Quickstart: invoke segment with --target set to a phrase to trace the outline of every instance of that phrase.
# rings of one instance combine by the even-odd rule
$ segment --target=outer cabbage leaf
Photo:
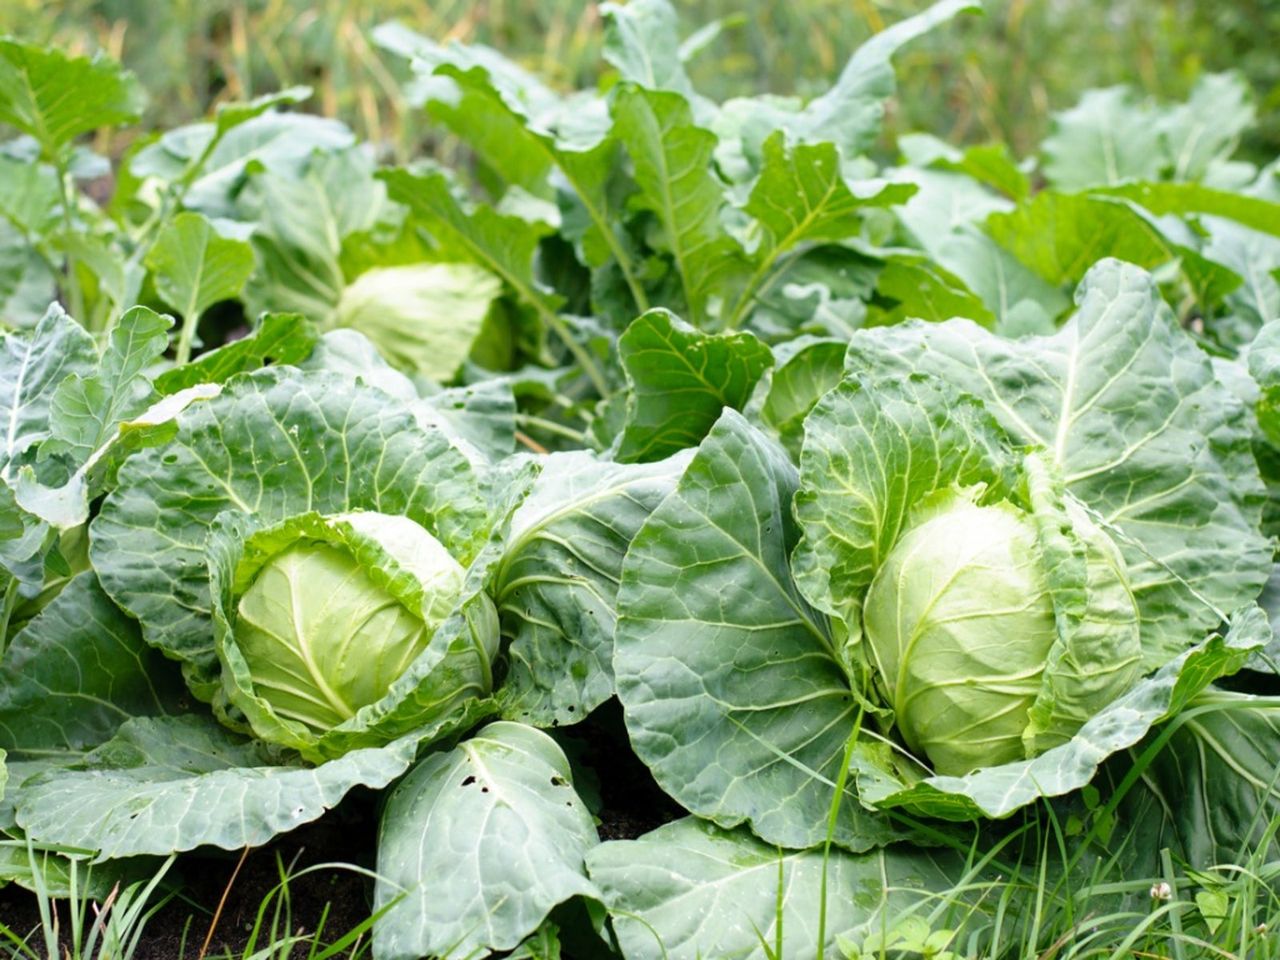
[[[641,527],[623,564],[613,667],[632,745],[663,788],[688,810],[730,828],[746,821],[766,841],[797,848],[822,842],[845,747],[860,711],[837,657],[827,619],[807,603],[792,581],[787,557],[799,534],[789,513],[798,475],[783,451],[735,412],[725,411],[694,457],[677,486]],[[895,836],[891,826],[859,809],[851,790],[840,805],[835,841],[855,849],[866,849]]]
[[[1103,261],[1092,269],[1077,294],[1078,312],[1056,335],[1006,342],[961,319],[941,324],[915,324],[854,335],[846,362],[858,379],[880,382],[917,374],[945,380],[980,398],[1014,443],[1041,446],[1071,493],[1121,548],[1141,615],[1144,665],[1153,669],[1187,649],[1228,612],[1255,598],[1267,578],[1271,548],[1258,531],[1264,494],[1250,445],[1251,428],[1241,402],[1215,378],[1210,360],[1175,324],[1150,275],[1118,261]]]
[[[412,762],[419,737],[411,736],[384,747],[357,750],[316,768],[284,763],[263,746],[232,734],[211,718],[192,715],[172,718],[128,719],[114,738],[85,758],[80,769],[52,771],[25,785],[18,800],[17,822],[33,841],[98,851],[98,860],[141,855],[164,855],[210,845],[230,850],[260,845],[276,835],[316,819],[358,784],[381,789],[405,771]]]
[[[964,859],[949,851],[899,845],[863,854],[818,850],[784,851],[758,840],[744,829],[728,831],[692,817],[670,823],[636,840],[603,843],[587,856],[591,877],[600,887],[626,959],[639,960],[660,955],[675,960],[721,957],[762,960],[775,956],[837,956],[837,937],[861,938],[879,932],[941,891],[950,891],[965,874]],[[817,920],[824,894],[827,901],[825,943],[818,944]]]
[[[551,454],[532,491],[514,515],[493,591],[508,644],[509,667],[500,693],[504,716],[541,726],[566,725],[582,719],[613,694],[613,642],[617,611],[617,594],[624,558],[636,532],[672,489],[691,457],[689,452],[649,465],[610,464],[584,452]]]
[[[491,950],[509,950],[536,929],[555,905],[575,895],[599,896],[585,873],[584,855],[598,843],[592,817],[575,792],[568,761],[552,738],[527,726],[502,721],[490,725],[449,752],[434,754],[420,763],[392,792],[383,814],[379,839],[375,909],[389,907],[374,930],[376,954],[385,960],[412,960],[425,955],[446,958],[472,957]]]
[[[187,409],[179,418],[177,435],[168,445],[131,456],[120,470],[118,488],[109,495],[91,526],[91,559],[109,595],[141,622],[146,640],[182,662],[195,695],[208,700],[216,689],[216,663],[209,612],[209,583],[204,546],[213,520],[223,511],[239,511],[267,524],[310,511],[329,514],[364,509],[406,516],[430,530],[465,567],[474,560],[490,531],[485,485],[465,456],[437,430],[424,430],[386,394],[345,377],[281,367],[233,378],[217,398]]]

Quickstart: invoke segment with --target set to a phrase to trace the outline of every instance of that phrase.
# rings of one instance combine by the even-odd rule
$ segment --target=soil
[[[212,927],[208,959],[246,956],[260,909],[267,905],[254,950],[291,933],[320,934],[321,942],[332,943],[370,917],[373,880],[352,870],[331,867],[298,873],[316,865],[351,864],[374,871],[378,795],[364,790],[355,792],[325,816],[241,857],[239,853],[197,851],[180,859],[171,874],[174,896],[148,921],[133,960],[196,960]],[[685,813],[661,791],[646,767],[630,751],[619,706],[613,700],[578,725],[552,731],[575,767],[575,785],[597,818],[601,840],[633,839]],[[19,935],[33,933],[30,943],[44,955],[36,897],[13,884],[0,890],[0,922]],[[272,936],[273,917],[281,898],[272,892],[280,885],[281,871],[288,871],[288,930],[279,919]],[[608,956],[607,948],[596,940],[596,947],[580,955],[583,960]],[[225,902],[215,924],[215,913],[224,894]],[[343,956],[368,956],[367,952],[343,952]],[[63,927],[66,923],[65,905],[60,905]],[[566,942],[565,960],[574,960]],[[297,956],[306,957],[306,947],[298,947]]]

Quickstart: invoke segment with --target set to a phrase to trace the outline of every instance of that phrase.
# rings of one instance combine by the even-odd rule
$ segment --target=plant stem
[[[73,234],[73,190],[69,184],[70,174],[68,169],[65,155],[60,151],[55,163],[59,192],[63,216],[63,225],[67,299],[70,313],[80,322],[85,322],[83,292],[80,286],[76,268],[77,261],[69,246],[69,242]]]
[[[554,421],[527,414],[517,414],[515,419],[517,424],[560,436],[581,443],[586,443],[586,437],[584,433]]]

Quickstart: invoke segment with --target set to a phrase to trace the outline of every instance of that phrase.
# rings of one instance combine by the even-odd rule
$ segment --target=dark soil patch
[[[193,960],[199,955],[224,892],[226,899],[206,957],[243,956],[264,903],[268,904],[256,940],[256,949],[291,934],[312,934],[321,929],[321,941],[331,943],[369,917],[373,882],[350,870],[327,868],[298,873],[319,864],[355,862],[372,870],[375,834],[371,824],[348,818],[341,809],[270,844],[250,851],[236,875],[239,853],[195,853],[182,858],[170,874],[176,894],[148,921],[134,960]],[[35,897],[14,885],[0,890],[0,921],[20,936],[35,931],[29,942],[44,956],[39,912]],[[287,902],[272,891],[281,884],[281,869],[289,871]],[[59,904],[62,927],[66,929],[66,904]],[[298,957],[306,956],[305,946],[296,949]]]

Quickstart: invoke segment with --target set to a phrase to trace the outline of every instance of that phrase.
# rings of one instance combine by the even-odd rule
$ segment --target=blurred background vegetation
[[[0,32],[84,52],[103,49],[134,70],[152,96],[147,123],[161,128],[189,121],[221,99],[241,99],[301,82],[316,88],[311,108],[339,118],[402,159],[429,144],[423,121],[400,95],[403,66],[371,45],[368,31],[378,23],[395,19],[439,41],[449,38],[492,45],[562,88],[589,86],[601,80],[601,20],[591,0],[60,0],[1,0]],[[1280,151],[1280,0],[986,0],[987,16],[963,18],[912,46],[897,60],[901,90],[890,130],[928,130],[955,142],[1005,141],[1025,154],[1047,133],[1052,112],[1071,105],[1086,88],[1124,83],[1165,99],[1182,98],[1202,70],[1241,69],[1257,97],[1261,124],[1244,146],[1245,157],[1266,162]],[[874,32],[929,5],[927,0],[677,0],[687,31],[721,19],[723,30],[690,67],[698,89],[716,99],[761,92],[808,95],[828,85],[853,49]]]

